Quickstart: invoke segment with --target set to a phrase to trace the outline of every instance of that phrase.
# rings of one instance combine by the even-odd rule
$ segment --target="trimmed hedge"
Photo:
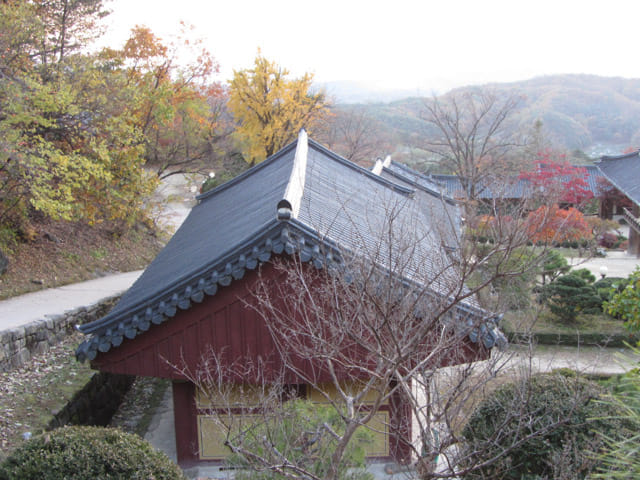
[[[624,348],[630,345],[634,345],[640,341],[640,335],[632,334],[585,333],[581,334],[567,333],[548,333],[540,332],[528,335],[503,329],[503,333],[507,336],[509,342],[517,344],[528,344],[531,339],[537,344],[544,345],[584,346],[595,346],[615,348]]]
[[[163,453],[157,451],[146,441],[135,435],[124,433],[116,428],[84,427],[64,427],[40,435],[24,443],[0,464],[0,480],[97,480],[187,480],[180,469]]]

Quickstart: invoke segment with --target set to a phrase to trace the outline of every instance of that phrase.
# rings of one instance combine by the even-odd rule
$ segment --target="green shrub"
[[[208,177],[202,184],[200,189],[200,193],[204,193],[217,187],[230,180],[234,178],[233,174],[225,171],[219,173],[213,177]]]
[[[497,390],[480,404],[473,413],[463,431],[463,436],[467,441],[465,466],[478,465],[497,456],[497,461],[466,475],[465,480],[475,479],[570,478],[583,479],[597,467],[595,452],[601,451],[605,443],[603,435],[612,438],[622,438],[630,433],[631,424],[618,417],[619,407],[599,401],[604,393],[602,387],[571,372],[555,372],[548,374],[538,374],[524,381],[507,384]]]
[[[632,331],[636,332],[640,331],[640,267],[636,267],[635,271],[630,274],[623,288],[619,292],[612,288],[610,292],[610,300],[604,304],[604,308],[608,313],[624,320],[627,327]]]
[[[541,289],[540,300],[547,305],[552,313],[561,320],[567,322],[573,322],[577,318],[578,314],[596,314],[602,312],[602,299],[599,295],[595,287],[587,280],[596,279],[587,269],[573,271],[566,275],[559,277],[551,283],[546,285]]]
[[[96,479],[107,480],[115,479],[130,480],[186,480],[179,467],[164,454],[155,450],[149,443],[134,435],[125,433],[118,430],[99,427],[74,427],[61,428],[45,433],[26,442],[16,449],[0,466],[0,480],[92,480]]]
[[[329,472],[332,456],[337,442],[330,430],[341,434],[344,430],[344,423],[336,409],[329,405],[318,405],[306,400],[297,399],[288,401],[269,418],[268,414],[263,420],[251,425],[243,426],[241,436],[230,438],[231,443],[241,444],[244,449],[275,465],[281,464],[284,458],[321,478],[325,478]],[[372,476],[364,470],[365,462],[364,444],[373,440],[370,432],[360,427],[349,444],[338,468],[339,478],[353,480],[371,480]],[[253,479],[268,480],[285,477],[264,469],[262,462],[255,463],[253,457],[233,454],[228,463],[241,470],[235,475],[238,480]],[[265,444],[264,437],[269,439],[268,446]]]
[[[565,257],[561,253],[556,250],[549,250],[545,255],[541,273],[542,277],[542,283],[543,285],[547,283],[547,279],[551,281],[555,280],[558,276],[569,271],[571,267],[569,265]]]
[[[603,302],[611,300],[614,294],[621,292],[627,284],[627,279],[620,277],[605,277],[595,282],[593,285]]]
[[[596,279],[595,275],[589,270],[585,268],[580,268],[582,269],[576,269],[571,271],[570,274],[576,275],[584,280],[588,283],[593,283],[597,280]]]
[[[638,452],[640,444],[640,377],[637,370],[614,377],[614,390],[609,401],[621,411],[620,418],[629,423],[632,432],[630,436],[622,438],[613,437],[602,435],[605,445],[604,452],[599,459],[601,471],[593,477],[612,480],[621,479],[640,478],[640,456]],[[640,354],[639,350],[635,349],[633,353]]]

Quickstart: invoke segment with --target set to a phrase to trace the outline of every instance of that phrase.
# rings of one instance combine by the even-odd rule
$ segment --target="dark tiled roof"
[[[577,167],[584,168],[588,174],[584,180],[585,180],[588,185],[588,189],[593,193],[594,197],[600,196],[602,192],[600,190],[599,179],[603,177],[602,173],[598,169],[597,165],[576,165]]]
[[[604,177],[608,180],[619,190],[632,200],[635,204],[640,205],[640,150],[629,154],[614,156],[603,156],[597,164],[597,168],[601,171]]]
[[[433,195],[444,199],[450,203],[453,203],[453,199],[443,187],[443,185],[430,177],[414,170],[398,162],[390,161],[388,165],[383,164],[383,172],[386,173],[389,178],[395,178],[408,183],[415,187],[423,189],[424,191]]]
[[[528,182],[514,177],[498,182],[485,182],[477,187],[477,197],[481,199],[492,199],[523,198],[527,188]],[[433,180],[443,185],[450,196],[458,198],[464,197],[464,189],[458,177],[454,175],[435,174],[431,176]]]
[[[458,237],[461,230],[461,213],[458,205],[446,192],[442,185],[436,183],[426,175],[415,171],[400,163],[386,160],[381,166],[380,175],[385,178],[416,190],[415,195],[419,197],[418,201],[433,227],[438,229],[442,245],[449,250],[455,249],[460,242]]]
[[[179,309],[188,309],[193,302],[201,302],[205,295],[214,295],[219,287],[228,285],[276,254],[298,254],[303,262],[312,262],[318,269],[330,263],[339,266],[346,255],[354,254],[394,273],[399,272],[398,259],[403,259],[402,276],[407,283],[424,286],[427,279],[430,292],[448,294],[458,282],[452,263],[443,252],[441,232],[436,224],[441,219],[432,215],[436,204],[427,205],[407,183],[394,182],[351,163],[312,141],[302,132],[299,139],[262,163],[229,182],[199,197],[199,202],[167,245],[106,317],[78,328],[90,336],[77,350],[78,359],[93,359],[99,351],[104,352],[174,316]],[[487,319],[482,331],[476,330],[469,337],[490,347],[505,340],[489,316],[471,300],[457,307],[457,318]]]
[[[530,188],[528,180],[515,177],[501,178],[494,181],[485,181],[479,186],[477,197],[481,199],[491,200],[492,199],[518,199],[525,198],[530,192]],[[464,197],[464,190],[458,177],[454,175],[434,174],[429,177],[445,189],[447,194],[455,198],[459,198]],[[600,195],[598,180],[602,175],[596,165],[574,165],[574,167],[585,169],[585,174],[584,179],[587,184],[586,189],[590,191],[596,197]]]

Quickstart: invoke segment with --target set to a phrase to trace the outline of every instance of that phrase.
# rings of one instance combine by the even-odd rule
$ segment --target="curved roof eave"
[[[229,286],[233,280],[241,280],[247,270],[254,270],[261,263],[269,261],[273,254],[298,254],[302,262],[311,263],[317,268],[341,264],[342,257],[337,246],[329,239],[321,238],[313,230],[292,218],[286,221],[277,221],[264,227],[263,231],[250,242],[245,243],[221,259],[168,288],[153,298],[144,301],[125,312],[119,312],[117,316],[108,315],[97,321],[78,327],[82,332],[93,335],[81,344],[75,352],[79,361],[94,360],[99,352],[108,352],[113,347],[118,347],[125,339],[132,339],[145,332],[154,325],[159,325],[176,315],[179,310],[187,310],[194,303],[203,302],[205,295],[214,296],[220,287]],[[502,348],[506,343],[493,316],[474,306],[461,303],[455,307],[466,318],[472,317],[483,321],[467,322],[468,336],[474,343],[480,341],[488,348],[495,346]],[[414,282],[406,281],[409,286]]]

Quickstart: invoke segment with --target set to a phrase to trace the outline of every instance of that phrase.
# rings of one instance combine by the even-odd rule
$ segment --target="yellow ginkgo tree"
[[[308,73],[299,78],[288,79],[289,71],[263,57],[259,52],[254,63],[254,68],[234,72],[234,77],[229,83],[229,107],[238,125],[236,133],[243,146],[243,153],[246,161],[251,165],[259,163],[295,139],[299,129],[304,128],[311,134],[314,128],[328,113],[328,105],[325,94],[320,91],[316,92],[312,90],[313,75]]]

